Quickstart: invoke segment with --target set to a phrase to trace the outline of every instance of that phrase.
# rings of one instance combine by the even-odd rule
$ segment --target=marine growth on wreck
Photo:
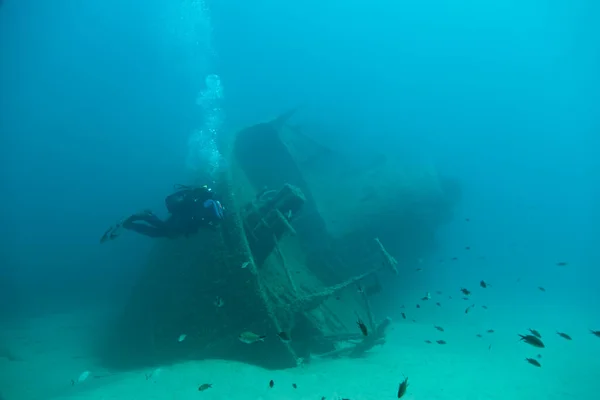
[[[244,128],[237,133],[224,153],[230,167],[219,176],[215,188],[228,214],[216,234],[162,241],[155,246],[143,274],[121,316],[111,329],[111,334],[99,348],[104,363],[113,367],[131,367],[132,359],[140,366],[157,365],[190,358],[221,358],[238,360],[271,368],[287,368],[308,362],[314,357],[358,357],[384,342],[391,321],[372,308],[370,298],[382,288],[371,285],[381,276],[402,275],[402,266],[414,253],[430,247],[434,230],[447,219],[457,198],[455,185],[439,176],[431,165],[416,169],[386,161],[368,164],[345,175],[351,160],[319,144],[289,125],[292,111],[274,120]],[[402,231],[414,232],[410,249],[398,237]],[[396,229],[388,229],[391,219]]]

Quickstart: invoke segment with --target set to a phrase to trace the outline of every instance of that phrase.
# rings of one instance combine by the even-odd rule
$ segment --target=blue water
[[[175,183],[210,181],[216,171],[228,166],[216,146],[234,129],[273,118],[296,105],[303,104],[302,118],[320,126],[319,141],[356,156],[375,153],[399,160],[431,160],[443,175],[459,178],[464,192],[450,223],[438,229],[436,253],[422,256],[426,271],[401,284],[403,290],[455,292],[465,285],[476,288],[482,278],[494,285],[485,301],[505,310],[501,320],[513,318],[523,329],[542,312],[549,329],[570,331],[576,339],[583,337],[593,346],[580,350],[600,356],[600,341],[591,342],[587,328],[600,329],[600,73],[600,4],[589,0],[563,2],[535,0],[471,1],[443,0],[401,1],[308,0],[302,1],[124,1],[6,0],[0,3],[0,156],[2,174],[0,204],[0,322],[116,306],[127,298],[148,257],[153,241],[132,235],[107,247],[97,245],[100,234],[120,217],[148,208],[164,214],[163,199]],[[393,314],[388,302],[414,304],[398,293],[386,296],[385,309]],[[548,289],[542,298],[538,286]]]

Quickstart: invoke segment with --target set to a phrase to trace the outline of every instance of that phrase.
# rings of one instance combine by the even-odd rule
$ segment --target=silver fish
[[[266,337],[265,335],[258,335],[252,332],[242,332],[238,337],[238,339],[244,343],[248,344],[252,344],[260,341],[264,341]]]

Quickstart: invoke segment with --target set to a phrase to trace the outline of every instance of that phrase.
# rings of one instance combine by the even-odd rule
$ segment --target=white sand
[[[313,360],[310,364],[293,370],[271,371],[244,364],[217,360],[192,362],[163,367],[158,375],[146,380],[145,376],[150,370],[112,374],[99,368],[86,354],[86,340],[96,328],[92,323],[81,322],[81,315],[58,315],[30,321],[24,325],[6,330],[1,333],[21,359],[12,362],[0,357],[0,391],[6,400],[57,400],[61,399],[122,400],[253,399],[276,400],[331,399],[372,400],[395,399],[398,385],[405,373],[410,383],[405,399],[441,399],[464,400],[487,399],[596,399],[600,388],[600,340],[584,330],[576,335],[571,343],[554,336],[554,330],[548,327],[545,337],[547,348],[540,351],[518,341],[517,332],[523,331],[522,327],[495,326],[496,332],[481,339],[475,337],[475,333],[484,332],[483,326],[442,324],[446,332],[437,332],[429,321],[410,322],[402,321],[393,324],[387,345],[375,349],[364,359]],[[542,368],[535,368],[524,361],[524,357],[533,357],[542,352]],[[76,379],[85,370],[91,370],[91,376],[85,382],[71,386],[71,379]],[[201,383],[210,383],[214,386],[203,393],[196,390]],[[447,345],[425,344],[424,339],[448,341]],[[276,382],[273,390],[267,386],[271,378]],[[297,389],[292,389],[292,383],[297,383]]]

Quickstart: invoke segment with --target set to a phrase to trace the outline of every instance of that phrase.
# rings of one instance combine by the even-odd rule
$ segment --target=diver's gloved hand
[[[100,243],[104,243],[115,239],[120,235],[122,226],[122,222],[118,222],[117,224],[111,226],[105,231],[100,240]]]

